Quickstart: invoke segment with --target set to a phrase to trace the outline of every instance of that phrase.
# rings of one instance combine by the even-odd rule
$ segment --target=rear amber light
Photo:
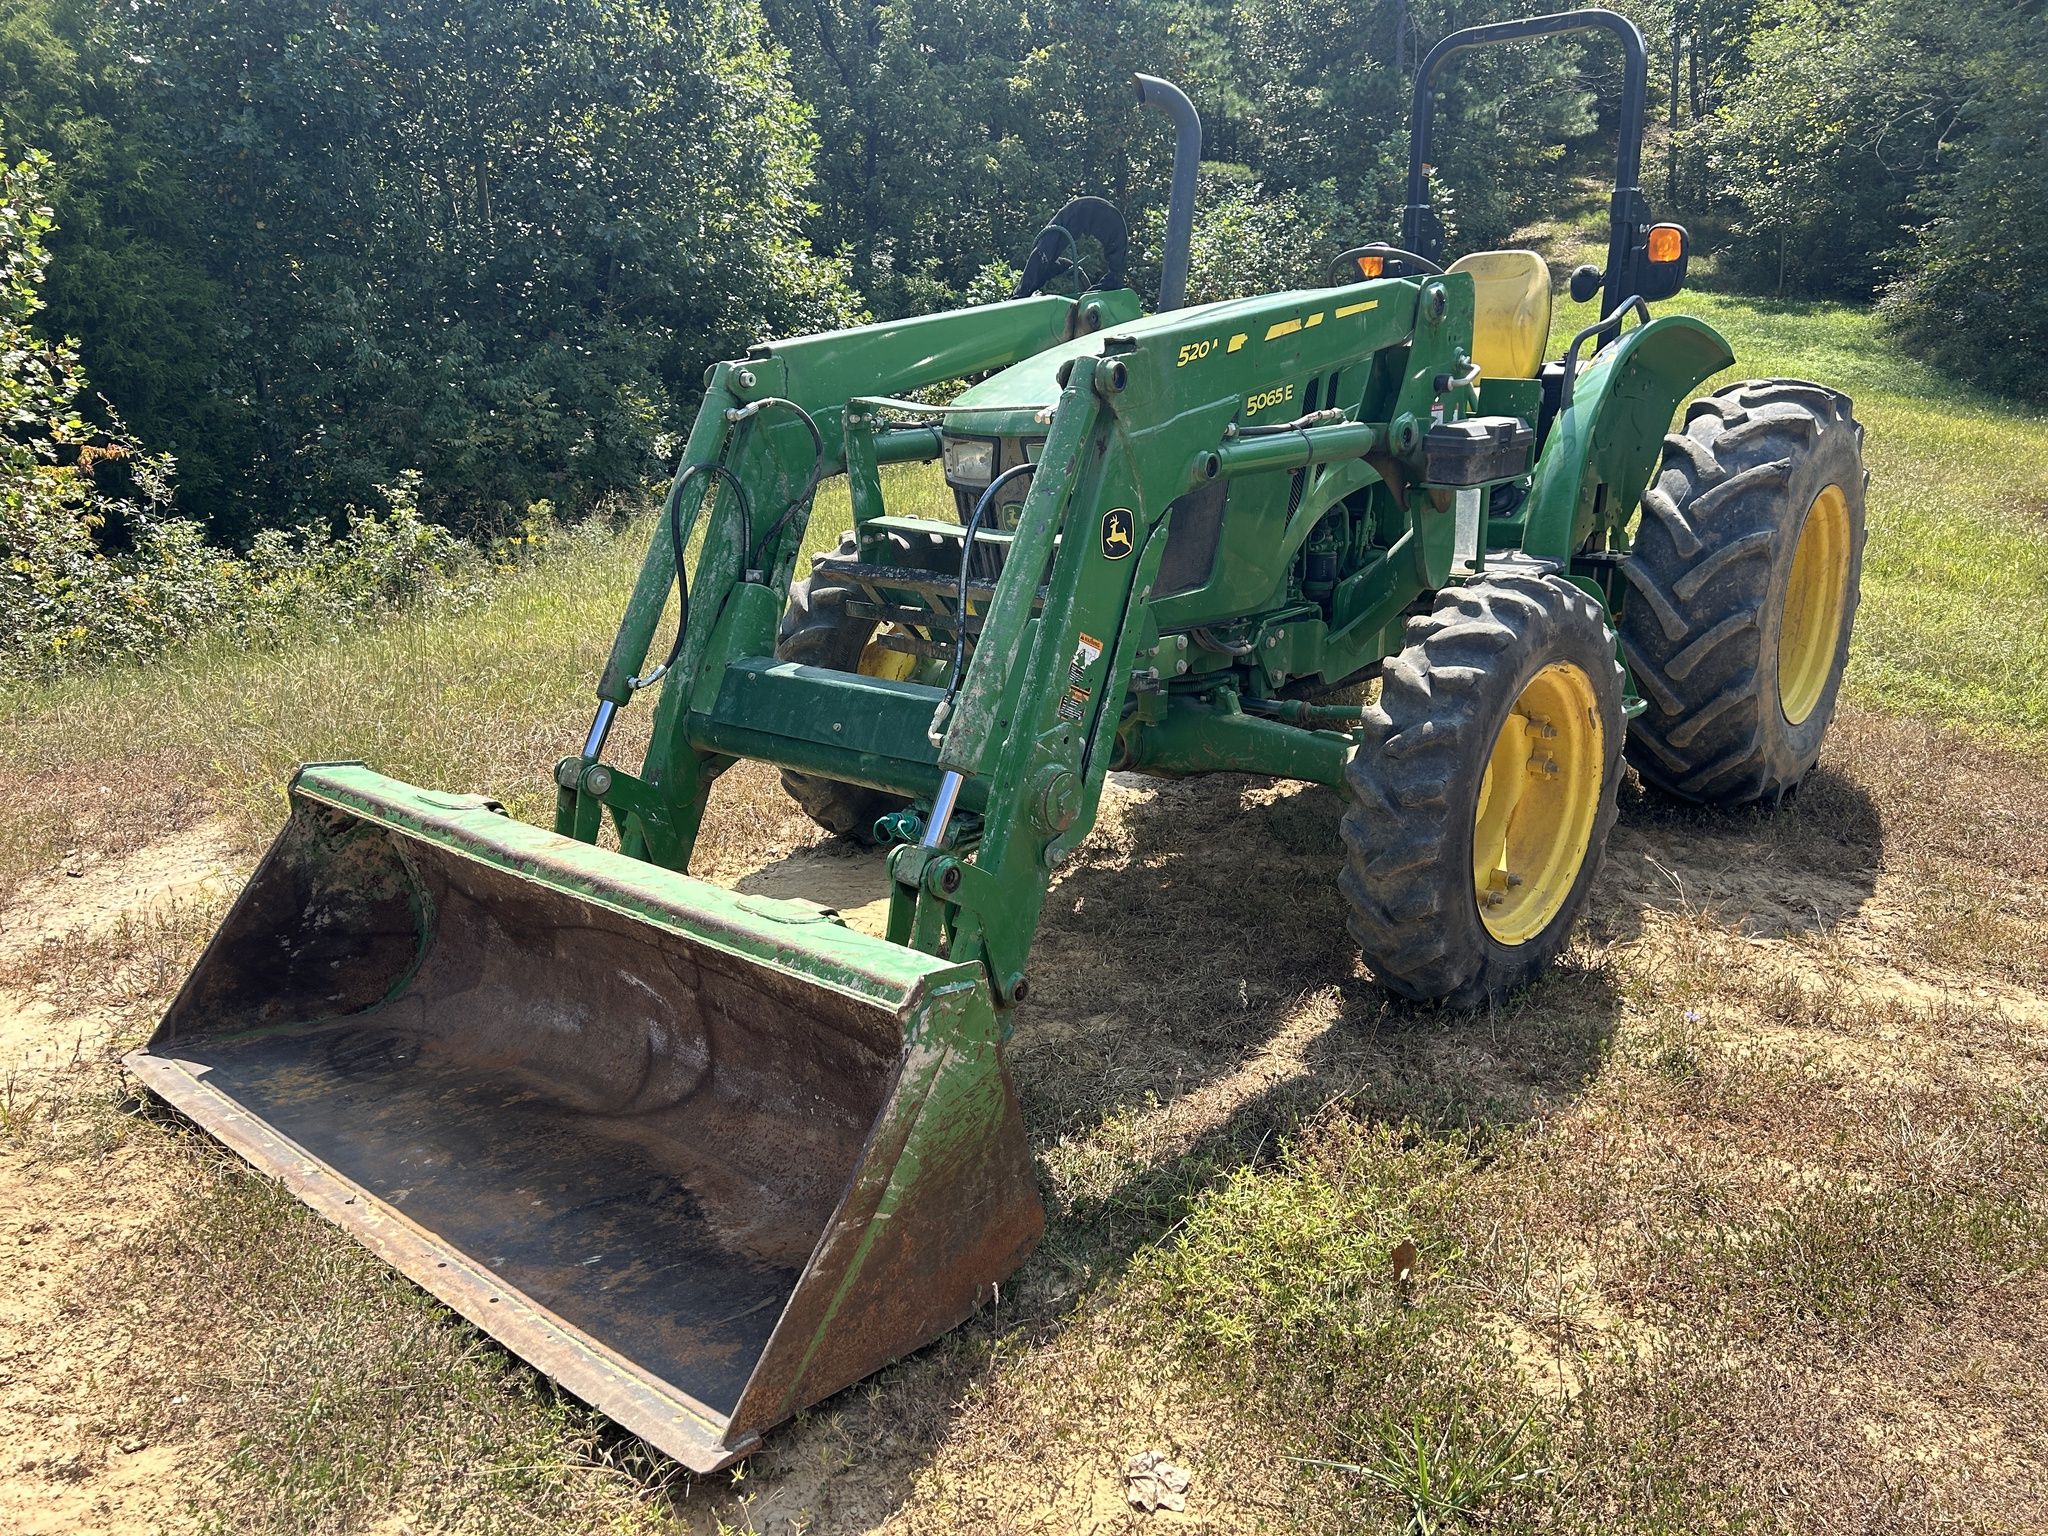
[[[1650,263],[1661,265],[1677,262],[1684,255],[1686,235],[1682,227],[1671,224],[1661,224],[1652,227],[1648,233],[1647,253]]]

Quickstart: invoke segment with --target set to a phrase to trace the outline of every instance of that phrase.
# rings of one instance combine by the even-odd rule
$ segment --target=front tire
[[[1409,623],[1404,651],[1386,663],[1380,697],[1346,774],[1351,804],[1341,824],[1347,859],[1339,880],[1363,959],[1383,985],[1404,998],[1475,1007],[1531,980],[1555,959],[1588,896],[1616,816],[1624,733],[1622,673],[1601,603],[1556,575],[1493,574],[1439,594],[1432,612]]]
[[[1646,494],[1634,549],[1622,568],[1629,584],[1618,626],[1630,668],[1649,706],[1630,727],[1628,757],[1646,781],[1680,799],[1724,806],[1779,799],[1813,768],[1835,710],[1859,597],[1865,526],[1862,432],[1846,395],[1794,379],[1735,384],[1691,404],[1682,430],[1668,435],[1661,476]]]

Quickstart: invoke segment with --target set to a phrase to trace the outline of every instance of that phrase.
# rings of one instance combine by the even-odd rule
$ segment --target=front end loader
[[[1832,713],[1855,605],[1864,516],[1859,432],[1844,396],[1796,380],[1738,383],[1674,412],[1733,357],[1707,324],[1650,310],[1683,281],[1686,233],[1651,221],[1636,181],[1646,60],[1635,28],[1612,12],[1584,11],[1454,33],[1418,71],[1410,191],[1400,242],[1344,251],[1327,286],[1183,306],[1200,124],[1177,89],[1141,76],[1140,98],[1172,116],[1178,138],[1160,305],[1148,316],[1120,273],[1129,239],[1113,207],[1081,198],[1048,227],[1008,302],[762,345],[713,369],[577,750],[557,764],[555,826],[521,825],[486,798],[408,786],[354,762],[306,765],[290,784],[290,819],[152,1038],[128,1063],[142,1082],[541,1370],[693,1469],[727,1465],[779,1422],[963,1321],[1030,1252],[1044,1221],[1005,1055],[1048,888],[1094,827],[1106,774],[1258,773],[1328,785],[1343,795],[1341,891],[1364,964],[1396,994],[1475,1007],[1536,976],[1560,951],[1597,872],[1626,757],[1670,793],[1721,805],[1782,796],[1813,764]],[[1602,317],[1550,358],[1550,275],[1530,251],[1446,254],[1424,181],[1432,81],[1464,49],[1589,27],[1621,43],[1625,88],[1607,264],[1572,277]],[[887,933],[860,932],[819,904],[732,893],[688,873],[716,781],[742,758],[777,764],[797,802],[831,833],[886,846]],[[844,475],[854,526],[797,578],[817,486]],[[945,477],[955,516],[902,516],[884,495],[908,463]],[[652,701],[651,743],[636,769],[605,755],[616,713]]]

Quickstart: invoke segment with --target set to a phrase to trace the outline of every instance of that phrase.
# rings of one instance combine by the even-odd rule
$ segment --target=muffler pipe
[[[1184,306],[1190,256],[1196,182],[1202,147],[1202,127],[1192,101],[1179,87],[1164,79],[1140,73],[1134,76],[1140,104],[1162,111],[1174,122],[1175,150],[1157,311],[1170,311]]]

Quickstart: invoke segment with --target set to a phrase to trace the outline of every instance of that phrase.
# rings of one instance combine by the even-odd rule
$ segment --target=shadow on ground
[[[853,1448],[864,1470],[846,1508],[834,1483],[819,1529],[860,1528],[900,1505],[1001,1337],[1008,1352],[1056,1337],[1082,1300],[1175,1226],[1203,1193],[1235,1170],[1275,1155],[1292,1129],[1334,1102],[1358,1118],[1464,1136],[1482,1156],[1488,1140],[1578,1096],[1602,1068],[1625,1003],[1603,948],[1635,938],[1656,909],[1698,912],[1753,934],[1784,934],[1830,927],[1850,917],[1871,894],[1883,847],[1876,805],[1851,779],[1825,768],[1781,806],[1729,814],[1676,806],[1630,783],[1582,943],[1546,978],[1494,1009],[1462,1015],[1391,999],[1359,967],[1337,891],[1339,796],[1326,789],[1226,776],[1125,790],[1106,801],[1104,825],[1083,861],[1053,887],[1032,955],[1033,1001],[1020,1012],[1010,1054],[1049,1209],[1046,1239],[1004,1292],[999,1320],[988,1315],[811,1413],[756,1460],[768,1484],[828,1438]],[[808,849],[739,884],[769,895],[816,894],[850,913],[882,879],[878,857]]]

